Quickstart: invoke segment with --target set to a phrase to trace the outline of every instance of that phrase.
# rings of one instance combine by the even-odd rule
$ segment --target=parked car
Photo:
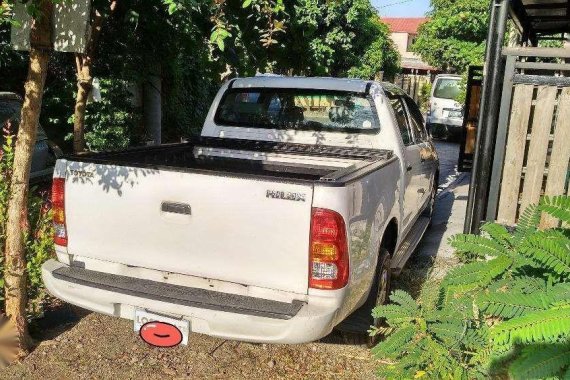
[[[33,153],[30,178],[30,183],[35,184],[51,180],[53,173],[56,160],[62,156],[62,151],[53,143],[48,138],[41,126],[38,125],[37,140]],[[19,120],[22,104],[22,99],[16,94],[8,92],[0,92],[0,125],[5,128],[10,121],[10,133],[16,135],[19,125]],[[4,133],[0,130],[0,146],[4,144]]]
[[[457,140],[462,136],[463,122],[463,112],[464,106],[456,100],[461,92],[460,82],[462,76],[445,74],[436,76],[432,88],[432,90],[427,118],[428,129],[434,136]]]
[[[371,309],[387,300],[392,272],[398,274],[418,244],[431,219],[437,186],[438,158],[417,105],[395,85],[356,80],[318,78],[258,77],[232,80],[221,88],[211,107],[200,137],[183,144],[138,148],[125,151],[71,156],[57,161],[54,179],[53,201],[57,259],[43,265],[44,284],[53,295],[72,304],[101,313],[133,320],[137,331],[147,321],[166,321],[182,332],[184,344],[190,331],[249,342],[299,343],[317,340],[337,328],[353,337],[365,338],[371,325],[380,323],[372,319]]]

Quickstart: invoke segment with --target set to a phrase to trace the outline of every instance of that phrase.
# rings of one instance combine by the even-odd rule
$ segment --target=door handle
[[[191,206],[187,204],[183,203],[171,202],[163,202],[161,205],[161,211],[167,213],[184,215],[188,215],[188,216],[192,215],[191,208]]]

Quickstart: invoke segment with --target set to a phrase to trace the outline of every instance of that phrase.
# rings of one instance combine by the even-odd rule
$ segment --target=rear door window
[[[386,91],[386,93],[389,99],[394,112],[399,129],[405,146],[412,145],[414,141],[413,136],[411,131],[405,106],[404,101],[402,96],[394,94],[390,92]]]
[[[409,112],[409,118],[412,129],[418,143],[428,141],[428,135],[427,131],[425,127],[425,122],[422,114],[419,108],[415,102],[409,97],[405,97],[405,101]]]

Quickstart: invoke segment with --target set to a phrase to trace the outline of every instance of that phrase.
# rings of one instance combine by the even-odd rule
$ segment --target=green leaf
[[[554,286],[548,290],[548,298],[551,302],[551,306],[555,306],[556,304],[563,303],[567,304],[570,300],[570,283],[562,283]]]
[[[225,43],[224,38],[218,38],[216,42],[219,49],[219,50],[224,51],[225,49]]]
[[[510,268],[513,263],[511,258],[504,256],[500,256],[492,260],[470,263],[454,269],[450,271],[442,283],[443,288],[453,286],[457,290],[465,289],[466,291],[471,290],[479,286],[486,286],[494,279],[503,274],[506,270]]]
[[[508,255],[509,253],[505,247],[499,242],[483,236],[458,234],[449,239],[449,244],[459,252],[465,252],[476,256],[482,259],[491,256]]]
[[[493,293],[479,296],[477,301],[482,311],[489,315],[508,319],[528,313],[547,309],[550,303],[544,295],[540,293],[534,294],[525,294],[513,292],[507,292],[505,293]]]
[[[447,345],[452,346],[459,344],[466,333],[466,327],[463,321],[456,321],[448,320],[450,321],[442,322],[430,323],[428,326],[430,332],[431,332],[441,341]]]
[[[566,370],[564,374],[562,375],[561,380],[570,380],[570,365]]]
[[[503,246],[507,248],[511,248],[512,235],[511,235],[505,226],[495,223],[486,223],[481,227],[481,231],[486,233],[495,241],[499,243]]]
[[[570,277],[570,240],[563,231],[556,230],[548,230],[534,233],[526,238],[519,249],[520,253],[543,266],[548,268],[560,275],[564,277]]]
[[[528,314],[503,322],[492,328],[490,332],[493,345],[496,351],[507,351],[516,343],[526,344],[539,343],[556,343],[560,338],[567,337],[570,333],[570,308],[560,308],[558,309],[550,309]]]
[[[513,380],[524,379],[543,379],[551,377],[557,378],[562,372],[562,370],[570,365],[570,345],[552,344],[554,345],[532,345],[523,349],[521,355],[514,360],[510,366],[509,373]]]
[[[244,0],[243,5],[242,3],[242,8],[246,8],[250,6],[252,4],[252,0]]]
[[[412,326],[405,327],[396,331],[387,337],[387,338],[372,349],[372,353],[378,358],[391,359],[396,359],[402,352],[402,347],[412,340],[415,335],[417,331],[416,326],[410,325]]]
[[[531,205],[520,215],[517,226],[513,238],[514,245],[519,244],[527,237],[537,230],[541,219],[541,212],[537,205]]]
[[[539,207],[539,209],[553,217],[558,219],[565,223],[570,224],[570,196],[562,196],[550,197],[546,196],[542,198]]]
[[[419,312],[419,307],[417,303],[407,292],[400,290],[395,290],[390,297],[390,301],[399,305],[411,315],[415,315]]]

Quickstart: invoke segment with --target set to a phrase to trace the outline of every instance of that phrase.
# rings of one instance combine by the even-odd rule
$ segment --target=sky
[[[430,0],[413,0],[409,1],[403,0],[372,0],[372,4],[377,8],[381,16],[398,17],[419,17],[424,16],[429,9],[430,5]]]

